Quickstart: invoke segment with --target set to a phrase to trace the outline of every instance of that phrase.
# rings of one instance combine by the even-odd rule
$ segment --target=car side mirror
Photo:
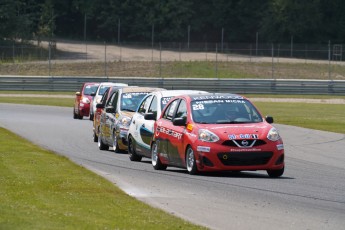
[[[100,109],[104,109],[104,105],[100,103],[98,103],[97,105],[96,103],[96,108]]]
[[[144,115],[144,119],[147,120],[156,120],[156,114],[154,113],[145,113]]]
[[[93,98],[96,94],[96,92],[93,92],[90,94]]]
[[[114,107],[113,106],[109,106],[105,108],[106,113],[115,113],[116,111]]]
[[[174,118],[172,122],[173,122],[173,125],[178,126],[185,126],[186,124],[186,117],[182,117],[180,118]]]
[[[266,123],[267,121],[270,125],[271,124],[275,121],[274,120],[272,116],[267,116],[265,117]]]

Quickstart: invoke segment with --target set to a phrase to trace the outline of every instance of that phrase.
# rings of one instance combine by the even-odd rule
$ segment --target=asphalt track
[[[75,121],[72,117],[72,108],[7,104],[0,103],[0,126],[5,128],[45,148],[67,157],[76,163],[97,173],[110,180],[132,196],[175,215],[212,229],[325,229],[344,229],[345,223],[345,135],[276,124],[284,140],[287,166],[284,176],[276,180],[269,178],[265,172],[216,173],[193,176],[187,174],[186,170],[168,167],[166,171],[154,171],[149,160],[145,159],[141,162],[131,162],[126,154],[119,154],[109,151],[100,151],[92,140],[92,123],[87,119]]]

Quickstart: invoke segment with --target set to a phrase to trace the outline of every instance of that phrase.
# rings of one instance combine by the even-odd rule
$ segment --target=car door
[[[135,126],[135,130],[133,136],[134,139],[136,144],[136,149],[135,149],[138,154],[147,156],[147,152],[151,153],[150,152],[150,142],[152,135],[152,130],[148,129],[147,126],[148,123],[153,123],[154,121],[144,119],[144,114],[148,112],[148,109],[151,103],[153,96],[149,95],[142,101],[137,112],[134,116],[132,121]],[[147,140],[149,136],[150,140]]]
[[[173,120],[178,118],[182,119],[187,120],[187,105],[185,100],[181,99],[182,100],[179,100],[177,108],[170,123],[167,123],[167,128],[169,131],[169,140],[167,148],[168,150],[170,162],[172,162],[172,164],[176,166],[183,167],[185,166],[185,149],[184,138],[186,126],[185,125],[179,126],[181,125],[175,125],[173,124]]]
[[[163,164],[168,164],[173,165],[174,163],[174,158],[175,152],[170,152],[174,149],[171,146],[171,142],[173,138],[173,134],[171,129],[172,125],[172,120],[175,114],[176,109],[180,100],[181,99],[176,99],[169,104],[168,104],[162,116],[156,123],[155,137],[157,145],[157,150],[160,156],[161,160]]]
[[[96,110],[94,112],[94,119],[93,123],[94,129],[97,133],[98,132],[100,123],[101,116],[108,98],[108,94],[110,93],[110,88],[106,90],[106,91],[103,95],[101,99],[99,104],[101,104],[103,108],[96,108]]]
[[[115,124],[115,118],[116,108],[118,96],[118,91],[115,91],[110,98],[110,99],[107,103],[104,110],[105,111],[103,121],[103,137],[105,142],[109,145],[111,145],[112,141],[112,131]]]

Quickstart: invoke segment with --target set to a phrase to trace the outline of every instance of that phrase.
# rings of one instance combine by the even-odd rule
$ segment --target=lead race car
[[[183,95],[175,97],[169,102],[162,113],[160,118],[155,122],[154,130],[154,134],[151,145],[152,164],[155,169],[165,169],[169,166],[173,166],[185,168],[191,174],[195,174],[201,171],[245,171],[266,170],[270,177],[279,177],[283,175],[285,166],[284,157],[284,148],[283,141],[275,127],[271,125],[273,118],[267,116],[265,120],[255,107],[247,98],[234,94],[206,94],[202,95]]]

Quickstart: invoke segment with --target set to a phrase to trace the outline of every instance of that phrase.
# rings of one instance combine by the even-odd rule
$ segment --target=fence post
[[[328,67],[329,65],[328,70],[329,80],[331,80],[331,43],[329,39],[328,48],[328,60],[329,62]]]
[[[13,41],[12,50],[12,54],[13,56],[12,55],[13,61],[14,64],[15,62],[15,41]]]
[[[51,76],[51,41],[49,41],[48,46],[48,57],[49,71],[49,76]]]
[[[290,57],[293,57],[293,36],[291,36],[291,45],[290,50],[291,48],[290,53]]]
[[[216,58],[215,69],[215,73],[217,80],[218,78],[218,51],[217,42],[216,44]]]
[[[271,52],[272,58],[272,79],[274,79],[274,45],[272,42],[272,48]]]
[[[260,33],[256,32],[256,49],[255,47],[256,51],[256,56],[258,56],[258,52],[259,40],[259,34]]]
[[[154,24],[152,24],[152,42],[151,40],[152,45],[151,43],[152,49],[152,56],[151,60],[153,63],[153,56],[154,42]]]
[[[107,51],[106,53],[107,46],[105,41],[104,44],[105,49],[104,56],[104,71],[105,77],[107,77],[108,80],[107,71]]]
[[[159,64],[160,62],[159,69],[159,77],[162,78],[162,60],[161,56],[162,50],[161,43],[159,43],[160,51],[160,60]]]

